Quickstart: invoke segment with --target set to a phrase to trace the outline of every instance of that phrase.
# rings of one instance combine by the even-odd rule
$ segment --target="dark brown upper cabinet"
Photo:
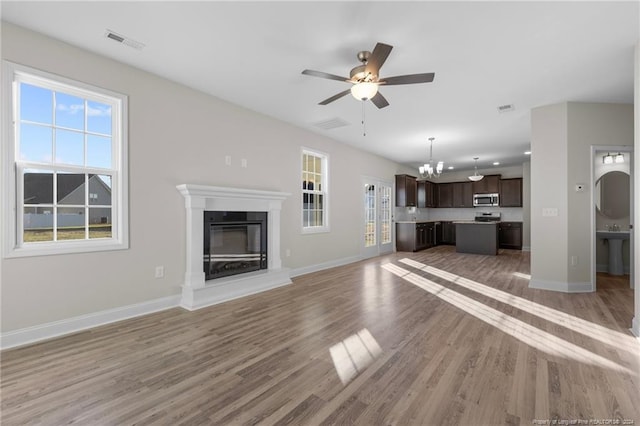
[[[500,196],[499,203],[501,207],[522,207],[522,202],[523,198],[522,191],[522,178],[513,178],[509,179],[500,179],[500,190],[499,192]]]
[[[466,208],[473,207],[473,187],[472,182],[456,182],[451,184],[452,186],[452,191],[453,207],[460,208]]]
[[[437,185],[438,201],[437,207],[443,208],[454,207],[453,202],[453,183],[440,183]]]
[[[417,207],[422,208],[427,208],[436,207],[435,198],[435,192],[436,184],[428,181],[417,181]]]
[[[472,192],[475,194],[482,194],[499,193],[500,187],[499,189],[500,175],[485,175],[484,178],[476,182],[472,182]]]
[[[417,207],[417,184],[416,177],[408,175],[395,175],[396,197],[396,207]]]

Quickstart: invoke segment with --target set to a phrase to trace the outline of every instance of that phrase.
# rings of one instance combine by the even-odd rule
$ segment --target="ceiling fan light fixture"
[[[364,101],[373,98],[377,94],[378,90],[378,85],[374,83],[366,82],[361,82],[353,85],[350,90],[354,98]]]

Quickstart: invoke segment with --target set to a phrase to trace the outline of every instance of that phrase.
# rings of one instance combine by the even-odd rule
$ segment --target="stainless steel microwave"
[[[474,207],[487,206],[499,206],[499,194],[495,193],[491,194],[474,194],[473,199],[473,203]]]

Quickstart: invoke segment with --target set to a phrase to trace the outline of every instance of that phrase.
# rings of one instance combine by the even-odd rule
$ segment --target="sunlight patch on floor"
[[[407,265],[441,278],[455,284],[514,307],[543,319],[604,343],[631,353],[636,354],[640,349],[632,337],[566,313],[523,298],[468,279],[428,265],[406,258],[398,260]]]
[[[531,275],[518,272],[513,272],[513,275],[519,278],[524,278],[522,279],[530,280],[531,279]]]
[[[369,331],[365,328],[343,340],[330,348],[330,354],[334,364],[337,373],[343,385],[345,385],[368,366],[382,353],[382,349]]]
[[[392,264],[385,264],[381,267],[452,305],[530,346],[548,354],[574,360],[579,362],[622,372],[636,377],[638,374],[599,355],[593,353],[583,348],[512,317],[505,313],[489,307],[477,301],[445,287],[405,269]]]

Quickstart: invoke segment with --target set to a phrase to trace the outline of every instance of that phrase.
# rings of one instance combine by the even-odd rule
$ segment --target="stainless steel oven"
[[[474,207],[487,206],[499,206],[499,194],[495,193],[490,194],[474,194],[473,199],[473,203]]]

